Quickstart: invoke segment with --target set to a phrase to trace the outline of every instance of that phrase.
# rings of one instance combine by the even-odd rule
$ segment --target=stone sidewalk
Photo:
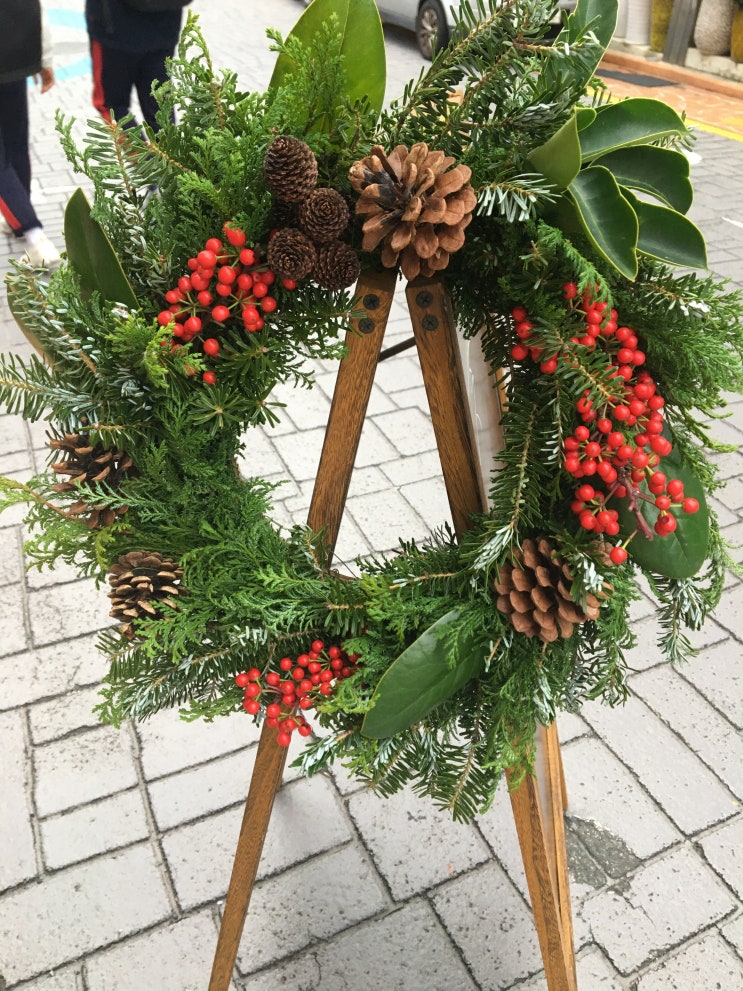
[[[95,649],[96,632],[109,623],[106,594],[64,566],[52,573],[24,572],[22,513],[13,509],[0,516],[0,602],[6,622],[0,646],[0,764],[3,773],[0,832],[0,989],[19,991],[205,991],[258,735],[248,719],[235,716],[212,725],[184,724],[172,712],[118,731],[98,725],[92,712],[104,666]],[[640,646],[633,652],[632,699],[621,711],[594,705],[559,721],[569,796],[568,831],[580,991],[739,991],[743,986],[743,703],[741,657],[743,582],[731,576],[718,614],[695,639],[700,654],[687,666],[675,672],[657,654],[652,603],[644,599],[634,607]],[[546,991],[509,804],[503,793],[490,812],[468,826],[457,825],[409,792],[383,802],[338,772],[306,781],[290,770],[277,799],[233,982],[234,991],[507,991]],[[421,537],[448,515],[419,369],[409,351],[380,365],[339,544],[341,558],[392,548],[398,534]],[[81,0],[49,0],[58,52],[59,84],[44,98],[32,93],[35,198],[48,232],[61,243],[63,209],[78,181],[64,160],[51,124],[54,106],[83,119],[90,114]],[[304,519],[332,393],[333,369],[322,367],[313,393],[289,394],[283,424],[253,437],[251,459],[267,477],[288,479],[276,511],[281,520]],[[692,214],[709,239],[711,268],[743,285],[743,142],[702,131],[692,172],[698,193]],[[267,23],[287,32],[303,7],[297,0],[194,0],[217,65],[235,67],[245,88],[263,87],[274,63],[263,33]],[[743,398],[731,396],[730,417],[717,425],[716,436],[740,449],[718,457],[727,485],[715,503],[725,535],[740,546],[743,539]],[[45,424],[28,425],[15,416],[0,416],[0,473],[24,481],[46,463]],[[422,66],[410,36],[388,31],[390,97]],[[0,348],[27,355],[28,346],[7,311],[0,301]],[[388,344],[410,335],[403,302],[395,301]],[[0,267],[4,274],[13,245],[0,236]]]

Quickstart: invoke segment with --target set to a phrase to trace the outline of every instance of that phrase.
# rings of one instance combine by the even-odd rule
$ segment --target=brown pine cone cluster
[[[600,598],[592,594],[586,595],[584,603],[575,602],[570,593],[573,577],[569,567],[549,541],[544,537],[534,540],[525,538],[520,552],[514,552],[512,561],[501,566],[494,587],[498,594],[497,608],[508,616],[515,629],[529,637],[536,637],[547,643],[572,636],[576,626],[599,616]]]
[[[112,604],[110,615],[121,623],[119,630],[124,637],[131,640],[137,635],[133,623],[139,619],[158,619],[162,617],[161,605],[165,605],[175,609],[179,608],[177,597],[186,593],[181,583],[184,570],[174,561],[155,552],[135,551],[119,557],[117,563],[111,566],[108,578],[111,590],[108,594]]]
[[[264,174],[274,197],[274,220],[278,229],[269,242],[267,250],[267,263],[280,278],[296,280],[310,276],[322,288],[337,290],[353,285],[358,279],[360,267],[356,253],[342,238],[348,226],[350,214],[345,198],[337,190],[317,186],[318,168],[314,153],[304,142],[291,136],[280,135],[270,143],[264,159]]]
[[[50,438],[49,445],[52,450],[61,452],[63,459],[51,465],[52,470],[59,475],[68,475],[69,479],[54,484],[53,490],[60,493],[75,491],[82,483],[93,489],[100,487],[115,492],[127,476],[131,477],[136,474],[131,457],[123,451],[104,448],[101,443],[91,444],[87,434],[69,433],[60,438]],[[112,524],[116,518],[127,512],[127,506],[111,507],[97,507],[81,499],[66,509],[71,516],[81,516],[88,513],[88,528],[93,529]]]
[[[385,267],[394,268],[399,262],[403,275],[410,280],[419,275],[430,277],[448,266],[451,254],[464,245],[464,230],[470,224],[477,199],[470,184],[471,170],[440,151],[430,151],[426,143],[419,142],[409,150],[400,144],[388,155],[379,145],[372,148],[370,155],[354,164],[350,171],[351,185],[360,196],[356,204],[356,213],[367,218],[363,224],[363,250],[372,251],[382,244],[381,261]]]

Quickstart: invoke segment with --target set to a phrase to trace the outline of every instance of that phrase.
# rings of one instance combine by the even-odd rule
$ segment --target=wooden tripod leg
[[[554,724],[537,736],[538,777],[527,776],[510,795],[549,991],[577,991],[572,923],[563,815],[566,800],[558,738]],[[456,532],[460,534],[469,527],[471,514],[483,511],[482,494],[479,486],[474,440],[468,417],[453,316],[449,297],[440,279],[418,279],[408,285],[407,295],[446,486]]]
[[[341,362],[308,518],[308,524],[312,530],[324,529],[324,549],[329,564],[337,537],[352,471],[374,378],[374,374],[393,299],[396,273],[387,271],[382,273],[363,273],[356,289],[366,313],[352,322],[354,329],[346,339],[348,354]],[[208,991],[228,991],[275,798],[281,784],[287,749],[278,745],[276,732],[264,724],[245,808],[222,919]]]

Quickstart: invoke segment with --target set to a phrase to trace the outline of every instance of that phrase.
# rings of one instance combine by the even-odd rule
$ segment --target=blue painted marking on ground
[[[69,79],[91,74],[91,61],[88,55],[68,65],[55,68],[55,77],[57,81],[63,81]]]
[[[50,24],[56,26],[75,28],[86,30],[85,16],[83,12],[74,11],[62,8],[47,8],[46,13]]]

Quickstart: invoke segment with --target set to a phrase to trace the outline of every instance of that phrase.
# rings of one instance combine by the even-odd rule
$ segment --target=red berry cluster
[[[617,510],[607,508],[606,502],[613,497],[627,499],[639,529],[647,538],[653,538],[648,525],[637,507],[640,501],[654,502],[659,514],[653,529],[661,537],[676,530],[677,520],[671,511],[673,504],[681,504],[684,512],[693,514],[700,507],[696,499],[684,498],[683,483],[677,479],[670,479],[658,469],[660,458],[671,454],[672,444],[663,434],[664,423],[663,412],[664,402],[651,375],[641,367],[645,362],[645,353],[639,349],[637,336],[631,328],[619,325],[617,312],[587,291],[579,301],[575,283],[568,283],[562,288],[570,310],[581,317],[582,332],[574,336],[557,353],[545,356],[542,349],[533,342],[533,326],[524,307],[518,306],[511,310],[519,342],[510,349],[515,360],[532,359],[544,374],[554,374],[560,361],[571,362],[575,347],[594,349],[599,346],[610,356],[617,385],[616,393],[595,409],[588,389],[575,405],[581,422],[564,442],[564,468],[576,479],[592,478],[604,484],[604,490],[586,482],[578,486],[571,506],[584,529],[598,535],[617,536],[620,528]],[[609,556],[613,564],[622,564],[627,558],[626,544],[613,547]],[[650,495],[646,495],[639,487],[641,482],[646,482]]]
[[[296,709],[306,710],[315,706],[318,696],[330,697],[333,693],[335,684],[352,675],[357,668],[358,654],[349,654],[340,646],[325,647],[324,641],[315,640],[307,653],[300,654],[296,659],[285,657],[279,661],[279,668],[284,676],[272,670],[265,674],[255,667],[236,675],[235,683],[244,690],[243,708],[251,715],[258,715],[263,709],[266,719],[266,726],[278,728],[277,743],[282,746],[288,746],[294,729],[302,736],[308,736],[311,730],[303,716]],[[273,699],[267,703],[266,697]]]
[[[208,239],[196,256],[188,259],[189,274],[180,277],[176,286],[166,292],[165,298],[169,306],[157,315],[160,326],[171,328],[171,351],[198,339],[204,355],[216,359],[220,352],[220,342],[216,336],[233,316],[240,315],[245,330],[253,334],[264,327],[264,316],[276,311],[278,304],[270,290],[276,279],[274,272],[260,259],[257,249],[246,246],[246,235],[240,228],[225,224],[223,228],[225,242],[215,237]],[[218,378],[214,370],[206,370],[202,377],[207,386],[215,384]],[[287,291],[296,288],[295,280],[282,279],[281,283]]]

